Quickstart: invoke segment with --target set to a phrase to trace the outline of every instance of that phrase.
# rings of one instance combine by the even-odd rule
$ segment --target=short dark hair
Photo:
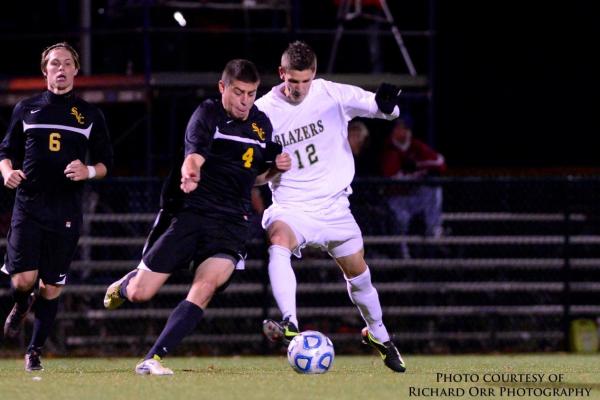
[[[302,71],[309,69],[316,71],[316,55],[312,48],[306,43],[302,41],[296,41],[289,44],[285,51],[283,53],[281,59],[281,66],[287,69]]]
[[[79,56],[77,52],[71,45],[66,42],[60,42],[47,47],[44,49],[41,55],[41,65],[40,63],[42,73],[45,73],[48,61],[48,56],[51,51],[57,48],[63,48],[70,52],[74,62],[76,68],[80,70],[80,63]]]
[[[248,83],[253,83],[260,82],[260,76],[254,63],[245,59],[233,59],[227,63],[223,71],[221,79],[227,87],[233,80],[236,80]]]

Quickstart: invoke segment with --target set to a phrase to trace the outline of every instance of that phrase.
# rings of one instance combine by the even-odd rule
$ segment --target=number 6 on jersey
[[[52,132],[49,136],[49,150],[55,152],[56,152],[60,151],[61,145],[60,141],[61,137],[60,133],[56,132]]]

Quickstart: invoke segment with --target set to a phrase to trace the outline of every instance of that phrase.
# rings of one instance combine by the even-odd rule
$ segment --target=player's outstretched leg
[[[20,292],[16,295],[24,298],[20,301],[16,301],[5,322],[4,327],[4,337],[7,339],[13,339],[17,337],[20,332],[28,312],[30,311],[35,300],[35,296],[33,292],[28,293]]]
[[[396,372],[405,372],[406,366],[399,352],[394,344],[391,340],[383,343],[375,339],[369,331],[367,327],[362,329],[361,335],[363,343],[372,347],[378,351],[384,362],[387,367]]]
[[[277,322],[271,319],[267,319],[263,321],[263,333],[270,341],[275,342],[281,342],[285,344],[289,344],[292,339],[300,333],[296,325],[287,318],[280,322]]]
[[[135,370],[136,373],[142,375],[156,375],[160,376],[169,375],[173,375],[173,371],[169,368],[165,367],[161,364],[161,359],[158,355],[154,355],[153,358],[147,359],[143,361],[136,365]]]
[[[105,308],[110,310],[115,309],[121,306],[126,300],[126,295],[125,289],[129,280],[133,278],[137,273],[137,269],[130,272],[117,281],[112,283],[107,289],[105,294],[103,303]]]

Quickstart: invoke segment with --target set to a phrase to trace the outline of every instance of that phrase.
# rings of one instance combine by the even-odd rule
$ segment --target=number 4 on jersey
[[[254,154],[254,148],[250,147],[246,150],[242,156],[242,160],[244,161],[244,167],[247,168],[251,168],[252,163]]]

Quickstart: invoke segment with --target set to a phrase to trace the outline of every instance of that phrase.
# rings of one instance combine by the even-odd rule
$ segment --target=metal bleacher
[[[600,288],[600,233],[597,228],[594,192],[600,181],[591,178],[565,182],[561,179],[514,180],[447,178],[425,183],[442,185],[444,190],[444,235],[434,238],[412,233],[407,236],[394,235],[392,231],[369,232],[364,238],[367,260],[382,303],[386,323],[405,351],[431,352],[562,349],[565,344],[568,322],[577,317],[595,318],[600,312],[596,299]],[[92,189],[99,197],[96,209],[86,215],[86,229],[80,241],[79,255],[72,265],[71,283],[65,288],[56,334],[50,339],[56,351],[83,352],[139,352],[155,339],[171,310],[186,294],[191,276],[189,272],[176,273],[151,302],[108,311],[101,306],[106,286],[137,265],[146,234],[154,218],[155,196],[146,194],[158,190],[160,181],[115,181],[93,184]],[[251,243],[245,272],[238,274],[227,290],[214,299],[200,328],[184,342],[183,351],[217,354],[230,353],[256,353],[274,350],[261,336],[261,322],[264,317],[280,318],[271,296],[266,273],[266,245],[262,233],[256,228],[257,233]],[[303,329],[320,329],[331,336],[340,352],[356,351],[362,320],[347,296],[345,283],[335,263],[322,252],[305,250],[303,259],[293,261],[298,280],[298,309]],[[365,202],[361,193],[385,190],[393,181],[367,180],[354,183],[353,203]],[[8,279],[0,280],[0,310],[4,316],[9,310]],[[397,249],[402,242],[409,243],[412,258],[399,257]]]

